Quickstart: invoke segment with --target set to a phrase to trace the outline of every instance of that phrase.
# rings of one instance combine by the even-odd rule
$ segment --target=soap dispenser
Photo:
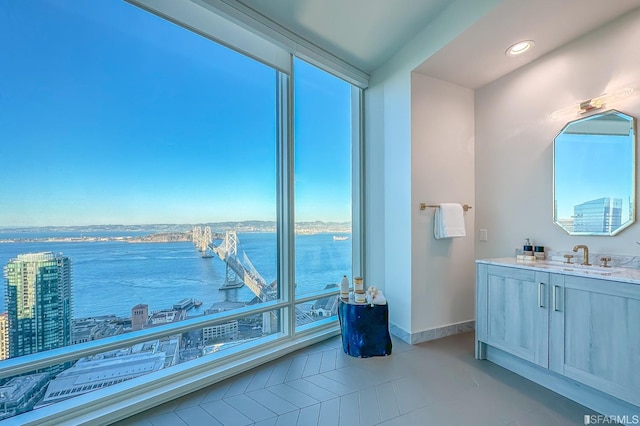
[[[533,252],[533,248],[532,243],[531,243],[529,238],[526,238],[525,241],[523,248],[523,255],[526,256],[534,256]]]

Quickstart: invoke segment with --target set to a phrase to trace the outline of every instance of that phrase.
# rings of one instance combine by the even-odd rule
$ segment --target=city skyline
[[[182,363],[274,333],[272,329],[264,326],[264,315],[250,315],[188,332],[151,340],[116,349],[83,356],[76,361],[48,368],[46,372],[36,372],[7,378],[2,387],[0,421],[40,407],[59,402]],[[199,307],[203,302],[186,298],[157,310],[151,311],[147,303],[139,303],[129,309],[130,315],[120,316],[113,314],[69,318],[71,310],[60,316],[61,306],[52,309],[51,302],[59,299],[57,305],[64,304],[64,300],[72,301],[68,293],[74,280],[71,275],[74,271],[71,258],[61,253],[40,252],[18,254],[5,265],[6,281],[17,285],[24,284],[35,289],[27,314],[36,324],[29,327],[15,327],[17,321],[29,321],[29,318],[16,319],[22,309],[15,309],[0,316],[0,356],[0,361],[9,358],[9,340],[13,342],[13,357],[29,354],[16,352],[16,342],[28,341],[34,327],[40,329],[36,336],[49,335],[42,340],[55,346],[57,342],[65,346],[81,344],[128,333],[134,331],[183,321],[189,318],[188,312]],[[297,317],[301,325],[337,315],[337,299],[333,296],[327,296],[307,305]],[[202,311],[194,312],[195,316],[208,315],[229,309],[238,309],[253,302],[216,302]],[[9,298],[20,304],[20,292],[7,292]],[[55,339],[60,330],[70,328],[63,340]],[[38,344],[35,353],[53,348]],[[54,327],[52,321],[57,321],[65,327]],[[80,259],[80,265],[87,262]]]
[[[0,37],[12,40],[4,52],[11,65],[0,69],[0,113],[3,118],[0,137],[4,160],[0,169],[0,197],[6,207],[0,211],[0,225],[13,227],[177,223],[200,223],[251,220],[276,220],[276,74],[275,70],[126,3],[105,1],[79,3],[66,0],[45,0],[35,8],[15,2],[0,13]],[[350,107],[350,85],[297,59],[295,63],[296,221],[351,221]]]

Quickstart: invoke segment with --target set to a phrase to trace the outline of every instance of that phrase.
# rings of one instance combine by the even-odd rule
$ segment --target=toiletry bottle
[[[531,243],[529,238],[526,238],[523,248],[523,255],[528,256],[533,256],[533,247]]]
[[[344,275],[341,282],[340,291],[340,297],[343,299],[349,299],[349,280],[346,275]]]

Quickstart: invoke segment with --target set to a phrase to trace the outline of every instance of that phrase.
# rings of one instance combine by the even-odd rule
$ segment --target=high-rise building
[[[9,330],[9,357],[17,357],[69,345],[71,341],[72,321],[72,270],[70,257],[48,252],[37,253],[21,254],[8,262],[4,269],[4,274],[6,281],[6,301]]]
[[[622,199],[618,198],[605,197],[592,200],[574,206],[574,213],[573,232],[579,232],[596,233],[609,234],[619,228],[622,223]]]

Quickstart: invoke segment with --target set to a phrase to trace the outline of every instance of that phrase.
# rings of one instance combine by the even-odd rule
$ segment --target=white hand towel
[[[434,221],[434,238],[439,239],[457,237],[462,237],[466,236],[465,224],[464,219],[463,209],[461,205],[456,203],[443,203],[436,209]]]

